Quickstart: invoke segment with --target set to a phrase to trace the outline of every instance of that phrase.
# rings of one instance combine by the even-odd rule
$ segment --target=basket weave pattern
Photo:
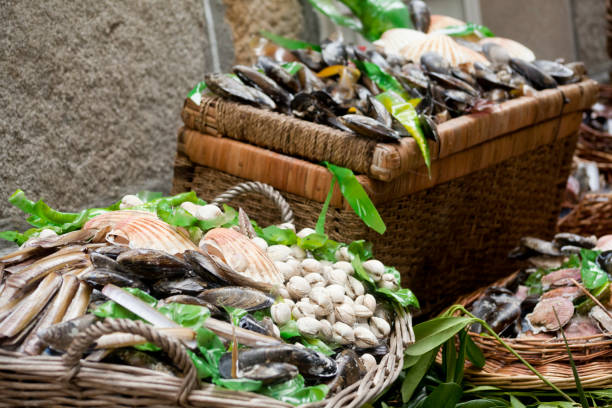
[[[423,313],[431,313],[445,307],[460,296],[512,272],[517,267],[505,261],[506,255],[520,238],[527,235],[547,236],[554,230],[558,212],[577,136],[569,136],[485,169],[410,195],[376,205],[388,228],[385,234],[381,236],[366,227],[351,209],[329,208],[326,220],[326,229],[331,238],[342,242],[364,239],[374,242],[376,255],[386,264],[396,266],[402,275],[402,285],[411,288],[419,297]],[[193,190],[206,199],[216,196],[230,187],[246,180],[208,167],[193,164],[179,149],[175,164],[173,193]],[[294,194],[282,192],[294,211],[297,228],[315,225],[322,204]],[[264,225],[280,222],[273,204],[254,195],[244,195],[237,204]]]
[[[525,389],[550,389],[546,385],[499,343],[494,338],[470,332],[470,336],[482,350],[486,358],[486,365],[481,370],[466,363],[465,377],[476,385],[490,385],[504,388]],[[575,389],[575,383],[564,341],[562,340],[522,339],[503,339],[517,352],[555,385],[565,389]],[[567,339],[582,383],[585,388],[612,387],[612,339],[602,334],[588,337]],[[456,302],[468,307],[486,291],[485,286]],[[516,277],[516,273],[494,283],[493,286],[504,286]]]

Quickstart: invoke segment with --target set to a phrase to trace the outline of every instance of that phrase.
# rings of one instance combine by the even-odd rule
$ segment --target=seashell
[[[105,239],[112,244],[126,246],[133,248],[140,248],[161,250],[173,254],[182,253],[187,250],[194,250],[198,248],[190,240],[179,233],[171,226],[160,219],[155,214],[145,211],[121,210],[108,212],[97,216],[88,221],[83,228],[88,229],[92,228],[102,230],[107,228],[111,231],[106,234]]]
[[[122,210],[137,206],[144,204],[142,200],[135,195],[125,195],[121,200],[119,208]]]
[[[324,288],[327,283],[324,277],[318,273],[314,272],[316,273],[310,273],[304,277],[308,282],[312,288],[319,287]]]
[[[268,245],[264,238],[259,237],[255,237],[250,240],[256,245],[263,251],[267,251]]]
[[[383,274],[382,279],[378,283],[379,287],[388,289],[393,291],[399,289],[398,284],[394,275],[390,273],[387,273]]]
[[[361,327],[354,328],[355,346],[362,348],[368,348],[375,347],[379,342],[376,337],[369,328],[359,326]]]
[[[209,231],[204,237],[204,245],[209,254],[213,255],[218,257],[242,276],[251,281],[258,283],[258,286],[267,285],[271,288],[281,286],[284,281],[283,276],[278,270],[271,259],[252,242],[249,238],[242,234],[230,229],[220,228],[216,228]]]
[[[531,62],[536,59],[535,54],[528,48],[522,44],[516,41],[509,39],[501,37],[490,37],[484,38],[478,42],[482,45],[489,43],[497,44],[505,49],[512,58],[517,58],[525,60]]]
[[[352,327],[342,322],[337,322],[333,324],[333,336],[332,334],[333,341],[343,345],[351,343],[355,340],[354,332]]]
[[[555,331],[566,325],[574,314],[574,305],[570,299],[559,297],[542,300],[536,305],[532,313],[528,314],[526,318],[532,327],[535,335],[541,331]],[[559,323],[555,314],[555,310],[559,320]]]
[[[376,40],[373,44],[379,51],[388,54],[400,54],[401,49],[413,43],[421,41],[425,38],[426,34],[416,30],[403,28],[395,28],[387,30],[383,33],[379,40]]]
[[[320,306],[321,311],[315,311],[316,317],[322,317],[327,315],[333,311],[333,305],[331,299],[326,290],[322,287],[313,287],[310,293],[310,298],[316,305]]]
[[[305,250],[296,245],[292,245],[291,248],[291,256],[298,260],[302,260],[306,258],[307,254]]]
[[[352,258],[349,252],[347,247],[341,247],[336,251],[335,256],[337,261],[342,261],[351,262]]]
[[[437,33],[433,33],[427,35],[423,40],[405,47],[401,51],[401,55],[405,58],[416,62],[420,61],[423,54],[430,51],[436,52],[442,56],[453,66],[458,66],[461,64],[479,62],[485,65],[489,64],[488,60],[481,54],[459,44],[450,37],[444,34]]]
[[[347,275],[345,271],[338,269],[333,269],[328,273],[326,275],[327,281],[331,284],[338,284],[344,286],[346,286],[347,282]]]
[[[249,311],[263,309],[272,306],[274,302],[273,298],[263,292],[253,288],[233,286],[228,286],[219,288],[204,290],[197,297],[216,306],[226,306],[243,309]]]
[[[288,259],[291,254],[291,249],[284,245],[272,245],[267,248],[267,253],[268,257],[274,261],[284,262]]]
[[[57,236],[57,234],[54,230],[48,229],[44,229],[39,233],[38,237],[39,239],[43,239],[55,237]]]
[[[285,299],[289,299],[290,301],[290,295],[286,287],[282,286],[283,287],[279,287],[277,291],[279,296]]]
[[[314,259],[310,258],[306,259],[305,259],[301,262],[301,266],[303,273],[304,276],[310,273],[322,273],[323,271],[323,267],[320,262]]]
[[[298,319],[304,317],[315,317],[315,306],[306,301],[298,301],[292,309],[292,314],[294,318]]]
[[[341,285],[335,284],[334,284],[327,286],[325,289],[330,297],[333,303],[340,303],[344,301],[345,291],[345,287]]]
[[[363,294],[365,295],[358,296],[355,300],[355,304],[357,305],[361,305],[365,306],[373,312],[373,314],[376,309],[376,301],[373,295],[369,294]]]
[[[296,268],[292,267],[291,264],[290,264],[283,262],[278,261],[274,261],[274,263],[277,268],[281,274],[282,274],[285,281],[287,281],[292,278],[291,277],[300,275],[300,271]]]
[[[271,306],[270,311],[271,316],[274,322],[279,325],[283,325],[287,323],[291,318],[291,309],[289,304],[283,302],[277,303]]]
[[[310,228],[304,228],[298,232],[296,233],[297,237],[304,238],[316,232],[314,229]]]
[[[300,276],[293,276],[289,281],[286,286],[291,298],[295,300],[300,299],[308,295],[311,289],[310,285],[306,279]]]
[[[205,221],[209,221],[220,217],[224,213],[216,205],[210,204],[206,204],[208,205],[198,206],[196,215],[195,215],[197,219]]]
[[[321,323],[315,318],[306,316],[298,319],[297,322],[297,326],[298,330],[303,336],[308,337],[315,337],[319,332],[321,328]]]
[[[335,269],[339,269],[343,270],[348,274],[346,275],[352,276],[354,273],[354,269],[350,262],[342,261],[338,261],[332,265],[334,270]]]
[[[352,306],[353,304],[354,306],[354,302],[352,298],[351,298],[347,295],[345,295],[343,301],[343,303],[345,303]]]
[[[278,225],[278,228],[282,229],[286,229],[291,230],[295,232],[296,230],[295,225],[291,223],[287,222],[288,223],[283,223]]]
[[[367,307],[363,305],[357,305],[357,304],[352,306],[356,317],[359,318],[368,318],[372,316],[373,312]]]
[[[370,329],[375,336],[380,339],[387,337],[389,335],[391,328],[389,323],[385,320],[381,318],[374,316],[370,318]]]
[[[335,306],[334,309],[336,320],[344,323],[350,326],[354,325],[356,321],[355,311],[351,304],[343,303]]]
[[[375,259],[370,259],[372,260],[365,261],[362,265],[366,272],[372,277],[374,281],[379,282],[382,278],[382,276],[385,272],[385,267],[383,263]]]
[[[321,325],[319,332],[319,333],[322,337],[325,340],[331,340],[333,335],[333,326],[331,322],[327,319],[323,319],[319,321]]]
[[[186,201],[182,203],[181,203],[180,207],[191,215],[195,217],[197,215],[198,207],[200,206],[192,202]]]
[[[355,297],[360,296],[365,294],[365,289],[363,283],[355,278],[351,276],[348,276],[347,288],[349,285]]]
[[[431,22],[430,21],[429,33],[430,33],[452,26],[462,26],[467,24],[463,21],[449,16],[432,14],[430,18]]]
[[[366,371],[369,371],[374,369],[377,367],[377,363],[375,357],[368,353],[365,353],[361,355],[360,359],[362,363],[366,369]]]

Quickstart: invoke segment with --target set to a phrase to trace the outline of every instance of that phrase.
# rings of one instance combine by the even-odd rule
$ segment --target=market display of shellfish
[[[239,381],[264,387],[300,378],[311,386],[327,384],[336,392],[360,379],[381,357],[381,350],[386,350],[393,325],[392,315],[399,308],[419,305],[410,290],[401,289],[398,271],[371,257],[371,246],[362,240],[345,246],[307,227],[296,233],[290,223],[261,229],[251,222],[245,212],[206,204],[192,192],[170,197],[140,198],[132,195],[105,209],[90,209],[77,213],[61,213],[45,206],[42,211],[19,190],[10,201],[36,218],[36,227],[24,233],[4,232],[3,236],[21,244],[18,250],[0,258],[2,268],[0,292],[0,347],[32,355],[65,352],[78,334],[102,318],[126,318],[143,320],[183,343],[200,371],[201,379],[208,379],[219,385]],[[152,369],[175,375],[143,337],[131,334],[115,333],[102,336],[94,344],[89,359],[114,361]],[[399,289],[406,301],[397,303]]]

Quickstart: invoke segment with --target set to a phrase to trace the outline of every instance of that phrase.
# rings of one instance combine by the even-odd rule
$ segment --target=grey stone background
[[[9,205],[5,199],[19,187],[34,199],[42,198],[53,207],[68,210],[109,204],[127,193],[146,189],[170,192],[176,132],[180,124],[180,112],[185,95],[208,72],[217,66],[226,71],[235,61],[248,62],[250,45],[260,29],[317,42],[323,22],[312,11],[306,0],[183,0],[179,1],[133,0],[122,2],[101,2],[96,0],[31,2],[12,0],[0,0],[0,161],[2,168],[0,187],[0,229],[27,229],[21,213]],[[460,19],[468,1],[477,2],[484,23],[499,35],[516,38],[546,57],[582,58],[601,78],[611,68],[605,52],[605,0],[482,0],[464,0],[459,8],[457,0],[431,0],[437,12],[446,10]]]

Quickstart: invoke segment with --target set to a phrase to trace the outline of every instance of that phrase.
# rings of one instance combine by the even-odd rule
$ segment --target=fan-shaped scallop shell
[[[481,45],[488,43],[493,43],[498,45],[504,48],[509,54],[513,58],[519,58],[530,62],[536,60],[535,54],[528,48],[522,44],[516,41],[510,39],[499,37],[491,37],[489,38],[483,38],[480,42]]]
[[[426,35],[423,40],[414,44],[404,47],[401,51],[401,55],[406,58],[415,62],[419,62],[422,54],[431,51],[436,52],[441,55],[449,61],[451,65],[456,66],[466,63],[480,62],[486,65],[490,64],[483,55],[471,50],[466,47],[459,44],[447,35],[436,33]]]
[[[416,30],[401,28],[394,28],[384,32],[379,40],[376,41],[372,44],[380,51],[382,51],[387,54],[400,54],[401,49],[410,44],[423,40],[426,34]]]
[[[252,281],[265,283],[271,286],[279,286],[283,284],[283,277],[276,267],[273,262],[260,248],[244,235],[231,229],[223,228],[216,228],[209,231],[204,237],[200,245],[204,245],[206,250],[211,254],[217,256],[238,273]]]
[[[198,247],[178,232],[170,225],[158,218],[155,214],[146,211],[122,210],[102,214],[93,218],[86,223],[84,228],[109,229],[105,236],[106,241],[118,245],[127,246],[131,248],[141,248],[161,250],[174,255],[190,249],[194,250]]]
[[[464,21],[448,16],[442,15],[437,15],[433,14],[430,19],[431,23],[428,32],[430,33],[452,26],[462,26],[466,24]]]

